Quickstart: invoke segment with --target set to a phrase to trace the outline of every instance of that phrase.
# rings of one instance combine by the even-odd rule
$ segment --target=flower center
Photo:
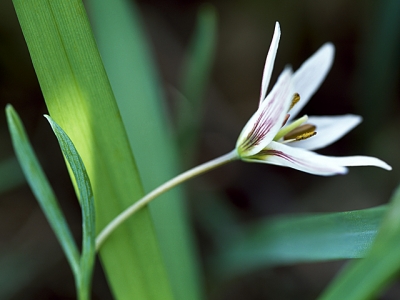
[[[316,130],[316,126],[311,124],[304,124],[308,121],[308,116],[306,115],[298,119],[287,125],[286,124],[290,116],[288,113],[282,125],[282,127],[275,137],[273,141],[279,141],[282,137],[285,143],[307,139],[317,134]],[[300,101],[300,96],[297,92],[293,96],[292,102],[288,112]]]

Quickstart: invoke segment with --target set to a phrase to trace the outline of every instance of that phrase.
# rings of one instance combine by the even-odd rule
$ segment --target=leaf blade
[[[365,256],[374,239],[381,221],[386,210],[384,206],[364,210],[304,216],[280,217],[247,226],[239,237],[226,243],[227,250],[213,260],[219,262],[215,269],[219,270],[219,277],[225,277],[229,274],[237,274],[254,270],[261,267],[270,267],[276,265],[284,265],[302,262],[307,262],[354,258],[359,258]]]
[[[95,214],[93,194],[89,178],[81,158],[75,147],[70,139],[60,126],[49,116],[45,115],[55,134],[65,158],[68,162],[74,176],[79,194],[78,196],[82,212],[82,253],[80,259],[80,275],[77,288],[79,293],[81,293],[81,299],[88,299],[90,294],[90,290],[94,263],[96,254],[95,245],[96,230],[95,225]]]
[[[59,206],[55,195],[41,167],[31,146],[22,123],[17,113],[11,105],[7,105],[6,110],[7,120],[14,148],[22,169],[31,188],[34,194],[57,238],[64,252],[76,279],[80,275],[79,264],[79,252],[68,226],[65,218]]]
[[[96,226],[98,231],[128,206],[143,195],[143,189],[117,105],[93,37],[83,4],[80,0],[65,1],[61,0],[36,0],[32,1],[14,0],[14,5],[50,114],[55,121],[61,126],[72,140],[81,156],[91,180],[96,208]],[[108,280],[117,299],[129,299],[134,295],[139,298],[157,299],[172,299],[171,292],[150,215],[147,208],[139,212],[114,232],[99,251]],[[148,238],[139,242],[138,237],[144,235]]]
[[[161,92],[162,88],[157,77],[150,49],[141,29],[142,25],[137,8],[131,1],[106,1],[88,1],[93,22],[96,36],[105,66],[117,99],[123,121],[125,125],[132,150],[137,160],[137,164],[143,184],[144,190],[148,192],[176,175],[178,167],[177,152],[172,142],[173,138],[171,134],[163,97]],[[182,189],[178,187],[161,196],[149,205],[163,257],[174,293],[175,299],[201,299],[202,291],[200,285],[199,267],[196,260],[192,234],[183,197]],[[160,155],[160,145],[162,145],[162,155]]]
[[[400,242],[399,238],[400,234],[400,221],[399,217],[400,211],[400,187],[398,187],[393,196],[384,217],[376,238],[371,248],[364,259],[350,263],[329,286],[320,297],[320,299],[342,299],[344,295],[350,299],[370,299],[376,297],[387,284],[393,280],[400,269]]]
[[[211,74],[211,70],[215,55],[217,39],[217,14],[215,9],[212,5],[206,4],[200,7],[198,12],[196,28],[191,39],[181,73],[181,79],[180,86],[182,94],[178,108],[178,118],[177,127],[179,145],[181,149],[181,153],[185,153],[186,163],[191,161],[194,155],[196,147],[198,144],[198,135],[202,116],[204,97]]]

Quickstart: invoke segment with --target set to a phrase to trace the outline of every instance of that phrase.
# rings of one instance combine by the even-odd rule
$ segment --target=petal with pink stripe
[[[293,96],[292,73],[291,68],[285,68],[272,90],[268,95],[266,99],[260,106],[244,127],[237,141],[236,147],[238,150],[238,154],[242,157],[251,156],[257,153],[267,146],[273,139],[281,127],[290,105]]]

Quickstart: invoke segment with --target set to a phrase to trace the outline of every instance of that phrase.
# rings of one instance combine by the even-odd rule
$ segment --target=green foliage
[[[364,257],[371,245],[374,239],[383,216],[387,209],[384,205],[376,208],[347,212],[300,216],[284,216],[258,222],[241,228],[240,235],[225,241],[224,250],[214,260],[217,275],[222,278],[256,270],[262,268],[280,265],[284,265],[302,262],[311,262]]]
[[[375,241],[364,259],[350,263],[331,284],[320,298],[326,300],[341,299],[351,299],[355,300],[362,299],[375,299],[386,285],[394,279],[400,269],[400,217],[400,188],[397,188],[386,211],[377,235]]]
[[[106,70],[116,97],[131,148],[135,156],[139,173],[146,193],[178,174],[178,161],[165,109],[165,101],[162,96],[162,88],[159,83],[150,49],[141,29],[142,25],[140,17],[134,4],[127,1],[96,1],[88,1],[90,14],[99,48]],[[161,196],[149,205],[161,251],[171,285],[176,299],[201,299],[200,277],[189,224],[185,205],[182,190],[177,188]]]
[[[212,65],[214,61],[217,39],[217,15],[213,6],[206,4],[199,8],[196,28],[187,51],[181,76],[181,96],[178,103],[177,127],[179,145],[182,153],[186,154],[184,160],[186,164],[190,163],[196,150],[199,130],[202,117],[204,98],[207,86],[210,79]]]
[[[96,253],[95,248],[95,239],[96,235],[95,222],[95,214],[93,194],[88,175],[81,159],[77,151],[72,142],[66,134],[57,123],[54,122],[49,116],[45,116],[49,122],[57,138],[65,158],[68,162],[69,166],[73,173],[79,195],[78,195],[82,212],[82,253],[80,259],[80,274],[78,284],[78,293],[80,293],[80,299],[89,299],[94,262]]]
[[[95,227],[93,195],[89,180],[84,166],[80,157],[71,141],[62,129],[49,117],[47,117],[59,142],[64,155],[70,166],[77,184],[79,193],[82,212],[83,235],[82,242],[82,255],[80,255],[54,193],[36,157],[27,137],[24,127],[19,117],[11,105],[8,105],[6,109],[7,119],[15,151],[24,173],[30,186],[46,217],[57,237],[72,269],[74,275],[77,288],[77,294],[79,299],[90,299],[91,280],[95,255]]]
[[[65,131],[73,142],[82,158],[91,181],[95,202],[97,232],[101,229],[125,208],[143,195],[143,191],[140,179],[116,102],[95,43],[81,0],[61,1],[36,0],[32,1],[14,0],[14,5],[50,115]],[[143,209],[113,233],[101,249],[100,254],[104,268],[114,294],[117,299],[130,299],[134,296],[139,299],[171,299],[172,295],[150,215],[147,209]]]
[[[8,124],[14,148],[18,159],[28,182],[43,211],[58,239],[75,276],[79,273],[79,253],[68,226],[65,218],[59,206],[57,199],[42,169],[30,144],[21,120],[11,105],[8,105],[6,111]]]
[[[6,110],[9,127],[17,156],[29,184],[58,239],[75,276],[79,299],[89,299],[95,252],[94,247],[95,235],[118,214],[142,196],[178,173],[178,155],[173,142],[173,135],[164,105],[161,89],[146,40],[141,30],[142,24],[135,5],[123,0],[108,1],[104,0],[87,1],[91,9],[97,40],[104,64],[101,59],[81,0],[13,0],[15,7],[50,114],[47,118],[58,140],[69,167],[82,210],[82,253],[80,254],[55,196],[33,152],[19,117],[10,105]],[[212,258],[212,265],[218,279],[225,279],[262,268],[296,263],[367,257],[350,263],[321,297],[321,299],[363,299],[375,297],[400,269],[400,234],[400,189],[395,194],[390,205],[357,211],[301,216],[286,216],[242,226],[232,223],[237,231],[234,235],[219,235],[219,252]],[[147,208],[140,211],[111,235],[101,250],[102,264],[116,299],[201,299],[203,292],[182,190],[178,188],[163,195]],[[216,36],[216,12],[211,6],[203,6],[200,11],[196,30],[190,45],[182,73],[180,90],[181,98],[178,109],[177,138],[183,153],[191,153],[180,160],[190,161],[195,149],[199,130],[202,104],[215,52]],[[391,10],[385,26],[392,24],[396,10]],[[391,48],[395,50],[399,42],[395,40]],[[6,170],[11,167],[5,163],[0,166]]]

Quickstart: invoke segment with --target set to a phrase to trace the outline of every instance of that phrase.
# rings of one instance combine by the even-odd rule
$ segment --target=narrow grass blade
[[[178,163],[176,150],[173,143],[161,91],[150,50],[141,28],[142,24],[136,7],[132,1],[120,1],[95,0],[88,2],[96,36],[101,54],[120,109],[122,118],[127,130],[129,141],[137,162],[138,169],[146,192],[150,191],[178,174]],[[189,224],[181,188],[175,188],[157,199],[149,205],[161,250],[173,291],[176,299],[197,299],[201,298],[200,278]],[[143,232],[139,239],[145,239],[147,233]]]
[[[388,206],[374,243],[364,259],[352,262],[341,273],[330,285],[320,299],[328,300],[339,299],[350,299],[354,300],[369,299],[376,299],[382,289],[395,279],[400,269],[400,187],[398,187],[393,196],[391,202]]]
[[[80,269],[81,271],[79,281],[78,292],[82,294],[80,299],[88,299],[90,294],[91,281],[96,251],[95,250],[95,239],[96,235],[95,222],[95,214],[93,194],[89,178],[84,165],[75,147],[70,139],[58,124],[48,116],[44,115],[49,122],[57,138],[63,153],[71,169],[75,179],[79,193],[78,195],[82,212],[82,254],[80,260]]]
[[[225,250],[213,260],[216,264],[212,266],[220,277],[234,276],[244,272],[253,271],[260,268],[277,265],[284,265],[302,262],[322,261],[339,259],[358,258],[365,256],[374,239],[383,216],[387,209],[384,205],[376,208],[354,211],[304,216],[281,217],[256,223],[246,227],[238,238],[225,244]]]
[[[32,60],[51,117],[59,124],[72,140],[83,161],[92,184],[96,210],[96,226],[98,232],[123,210],[144,194],[141,182],[116,102],[95,43],[83,4],[80,0],[13,0],[14,5]],[[116,299],[172,299],[172,294],[150,214],[147,209],[143,209],[116,230],[104,244],[100,251],[103,267]],[[140,140],[135,141],[140,144]]]
[[[57,237],[65,254],[75,276],[79,276],[80,271],[79,264],[79,253],[68,226],[65,218],[58,204],[57,200],[51,187],[36,157],[27,137],[24,127],[19,117],[11,105],[7,105],[6,110],[7,120],[14,148],[19,161],[25,175],[30,186],[46,217]]]
[[[186,158],[186,162],[190,162],[197,144],[199,128],[202,117],[202,106],[214,59],[216,49],[217,31],[217,15],[214,7],[208,4],[206,4],[200,7],[196,28],[187,52],[184,65],[181,76],[181,88],[182,98],[179,103],[178,112],[178,138],[182,153],[187,153]]]

